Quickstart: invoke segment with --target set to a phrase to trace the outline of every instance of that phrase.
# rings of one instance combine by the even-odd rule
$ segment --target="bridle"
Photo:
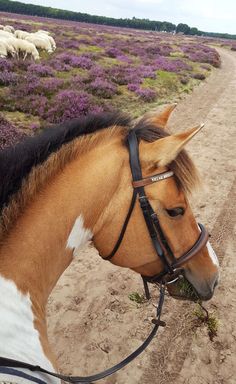
[[[148,283],[154,283],[159,285],[160,290],[160,294],[156,312],[156,318],[152,320],[154,326],[151,332],[141,346],[120,362],[114,366],[104,371],[94,375],[85,377],[77,376],[67,376],[48,371],[39,366],[37,366],[16,360],[0,357],[0,373],[8,368],[20,368],[27,369],[31,371],[41,372],[71,383],[92,383],[108,376],[114,373],[124,367],[140,354],[144,351],[156,334],[160,326],[165,326],[165,323],[160,319],[165,295],[165,286],[173,283],[178,280],[183,271],[181,266],[195,256],[206,244],[208,240],[208,233],[203,225],[199,223],[200,234],[198,239],[190,249],[178,258],[175,257],[162,230],[157,214],[154,211],[146,195],[144,187],[150,184],[164,180],[175,175],[171,170],[163,173],[153,175],[143,179],[139,158],[139,143],[135,131],[131,130],[128,135],[128,142],[130,165],[132,176],[133,193],[129,209],[117,241],[111,253],[107,256],[102,258],[106,260],[111,260],[118,250],[122,242],[137,199],[138,198],[150,237],[155,250],[163,265],[163,270],[155,276],[142,276],[146,295],[149,300],[150,297]]]
[[[163,265],[163,270],[159,273],[153,276],[142,276],[147,299],[150,298],[148,287],[148,283],[155,283],[170,284],[176,281],[183,272],[181,266],[195,256],[206,244],[208,240],[208,233],[203,225],[199,223],[200,235],[198,239],[190,249],[177,259],[174,255],[163,232],[157,215],[153,209],[146,195],[144,187],[151,184],[161,181],[174,176],[174,172],[168,171],[150,176],[146,178],[142,178],[142,172],[139,157],[139,143],[135,131],[131,130],[128,135],[127,141],[129,150],[129,158],[132,177],[133,193],[130,206],[119,236],[117,241],[111,253],[107,256],[102,258],[106,260],[111,260],[118,250],[122,242],[137,199],[138,198],[150,237],[157,256],[161,261]]]

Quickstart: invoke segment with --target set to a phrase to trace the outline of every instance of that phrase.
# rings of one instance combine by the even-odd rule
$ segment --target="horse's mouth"
[[[166,286],[169,294],[176,299],[182,300],[197,301],[199,300],[199,297],[196,291],[186,278],[182,276],[178,278],[178,280]]]

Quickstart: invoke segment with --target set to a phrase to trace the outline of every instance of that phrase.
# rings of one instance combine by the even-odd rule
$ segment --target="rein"
[[[160,320],[163,305],[164,301],[165,291],[165,286],[164,284],[160,286],[160,294],[156,314],[156,318],[152,320],[154,326],[152,330],[144,342],[133,352],[120,362],[112,367],[94,375],[84,377],[78,376],[68,376],[48,371],[38,365],[34,365],[20,361],[15,360],[2,357],[0,357],[0,375],[1,373],[1,367],[11,367],[18,368],[27,369],[34,372],[41,372],[60,379],[67,382],[81,384],[81,383],[94,384],[91,383],[102,379],[113,374],[127,365],[144,351],[150,343],[156,334],[160,326],[165,326],[164,322]]]
[[[154,211],[145,193],[144,186],[172,177],[174,173],[169,171],[151,176],[143,179],[139,158],[139,146],[135,131],[131,130],[128,135],[128,145],[129,149],[130,165],[132,176],[133,193],[129,209],[117,241],[112,251],[108,256],[104,257],[104,260],[111,260],[118,250],[124,237],[125,233],[137,199],[139,200],[140,205],[146,224],[151,239],[158,258],[162,260],[163,269],[159,274],[152,276],[142,276],[146,297],[150,299],[148,283],[153,283],[159,285],[160,289],[160,294],[156,313],[156,317],[152,321],[154,327],[144,342],[133,352],[120,362],[112,367],[94,375],[84,377],[78,376],[67,376],[48,371],[39,366],[3,357],[0,357],[0,375],[1,373],[1,367],[20,368],[43,373],[50,375],[70,383],[91,383],[97,381],[111,375],[127,365],[144,351],[150,343],[156,334],[160,326],[165,326],[165,323],[160,319],[165,295],[165,289],[166,285],[173,283],[184,273],[180,267],[196,255],[206,244],[208,240],[208,233],[203,225],[199,223],[200,236],[191,249],[177,259],[174,255],[169,245],[161,228],[157,215]]]

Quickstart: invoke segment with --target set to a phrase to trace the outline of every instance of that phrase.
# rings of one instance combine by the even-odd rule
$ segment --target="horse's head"
[[[144,189],[152,209],[156,213],[163,237],[158,233],[157,238],[163,249],[165,257],[170,264],[179,259],[190,250],[198,241],[201,230],[193,215],[186,193],[192,189],[197,180],[197,173],[193,164],[183,148],[202,127],[202,125],[180,134],[170,135],[155,126],[164,127],[172,108],[170,108],[157,117],[149,117],[140,121],[134,129],[139,143],[139,158],[142,171],[142,179],[147,180],[151,175],[164,173],[171,170],[175,175],[163,179],[157,182],[148,182]],[[114,264],[130,268],[144,276],[152,276],[159,275],[163,270],[165,265],[155,250],[137,197],[136,202],[120,245],[114,254],[111,260]],[[106,256],[113,248],[119,236],[128,211],[132,195],[132,180],[128,157],[128,154],[121,171],[121,180],[104,216],[104,224],[101,231],[94,239],[95,244],[102,256]],[[209,242],[205,241],[196,251],[193,257],[187,258],[181,264],[181,268],[185,277],[195,289],[199,297],[204,300],[211,299],[218,281],[219,267],[217,258]]]

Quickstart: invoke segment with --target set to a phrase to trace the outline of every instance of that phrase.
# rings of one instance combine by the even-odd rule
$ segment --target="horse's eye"
[[[170,217],[175,217],[181,215],[183,216],[185,211],[184,212],[184,208],[180,207],[176,207],[178,208],[170,209],[166,209],[167,212]]]

